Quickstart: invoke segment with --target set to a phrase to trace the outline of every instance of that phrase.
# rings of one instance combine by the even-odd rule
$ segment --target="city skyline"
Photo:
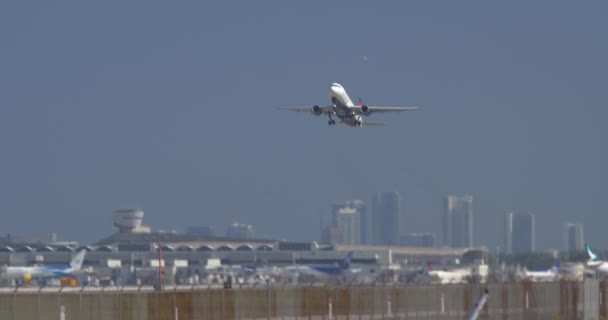
[[[446,3],[440,11],[435,4],[424,2],[359,3],[350,4],[314,2],[282,4],[241,2],[238,11],[230,3],[189,3],[178,6],[155,3],[125,3],[120,10],[95,3],[43,3],[7,2],[0,4],[1,69],[0,126],[0,214],[4,217],[0,233],[57,233],[62,238],[89,242],[107,234],[108,213],[117,208],[145,208],[148,224],[168,230],[203,224],[223,226],[235,220],[255,224],[257,235],[308,241],[318,238],[318,218],[335,199],[364,199],[371,214],[371,193],[388,189],[402,194],[403,232],[432,231],[441,223],[442,199],[446,194],[474,195],[474,244],[500,246],[504,212],[515,209],[531,210],[549,233],[537,233],[536,249],[562,247],[564,221],[583,223],[588,242],[604,243],[602,226],[607,224],[604,201],[608,171],[606,84],[608,43],[601,41],[608,26],[604,1],[583,6],[552,2],[466,4]],[[327,101],[327,88],[334,81],[346,86],[354,99],[386,105],[420,106],[416,112],[372,119],[387,122],[385,127],[351,129],[277,111],[286,104],[305,105]],[[332,28],[310,21],[332,21],[337,11],[351,17],[365,17],[365,23],[339,24]],[[333,52],[338,36],[353,49]],[[442,231],[435,231],[439,243]]]
[[[536,250],[536,223],[535,215],[529,211],[511,211],[504,215],[504,231],[502,235],[503,243],[497,248],[497,252],[512,254],[559,251],[568,252],[583,250],[586,239],[584,235],[584,225],[579,223],[564,222],[562,226],[563,246],[555,246],[541,250]],[[362,200],[357,199],[331,203],[329,211],[332,220],[329,225],[322,226],[321,230],[320,243],[327,244],[365,245],[361,237],[365,231],[360,223],[361,213],[366,212],[367,204]],[[182,231],[160,227],[155,229],[150,226],[136,226],[137,232],[183,233],[211,237],[222,237],[246,239],[280,239],[269,234],[258,238],[254,232],[255,225],[236,222],[226,223],[226,235],[216,234],[216,227],[203,225],[189,226]],[[447,247],[444,243],[438,244],[435,239],[435,231],[443,229],[443,224],[438,224],[435,230],[421,230],[399,229],[399,243],[390,244],[396,246]],[[36,234],[32,233],[14,234],[6,234],[12,238],[18,239],[22,237],[51,237],[58,241],[58,234],[53,232]],[[123,226],[116,221],[120,220],[120,213],[143,212],[142,208],[132,209],[123,209],[113,210],[114,226],[122,230]],[[389,196],[390,202],[398,204],[401,197],[397,192],[377,192],[372,194],[371,200],[383,198],[379,195]],[[444,206],[450,197],[458,202],[463,200],[472,204],[472,195],[459,196],[449,195],[443,198]],[[485,247],[491,250],[491,246],[484,243],[478,243],[470,247]],[[282,238],[286,241],[299,241],[291,238]],[[62,241],[73,241],[77,239],[62,239]],[[370,245],[387,245],[383,243],[372,244]],[[443,210],[442,217],[446,216]]]

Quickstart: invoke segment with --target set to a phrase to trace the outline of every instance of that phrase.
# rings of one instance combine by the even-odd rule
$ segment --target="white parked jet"
[[[555,264],[550,269],[541,271],[529,271],[526,269],[523,270],[522,278],[528,280],[537,282],[544,281],[552,281],[556,280],[560,277],[559,270],[559,260],[556,260]]]
[[[67,266],[60,266],[56,267],[52,266],[33,266],[29,267],[25,266],[9,266],[4,269],[0,275],[1,278],[10,279],[23,279],[28,281],[34,278],[51,278],[72,277],[81,272],[81,267],[87,250],[81,250],[75,255]]]
[[[359,99],[358,106],[354,104],[343,87],[338,83],[332,83],[329,88],[329,97],[332,104],[324,107],[316,105],[312,107],[282,107],[279,109],[298,112],[309,112],[318,116],[327,115],[329,119],[328,123],[330,126],[337,124],[333,117],[335,116],[344,124],[353,127],[370,126],[377,125],[384,125],[380,123],[363,122],[363,116],[368,116],[374,113],[396,112],[416,110],[419,107],[399,107],[377,106],[370,106],[362,104],[361,99]]]
[[[308,277],[317,280],[325,281],[334,280],[338,281],[343,280],[348,280],[348,278],[355,275],[361,271],[360,269],[351,269],[351,263],[353,252],[349,252],[338,265],[329,266],[323,265],[304,265],[288,266],[283,268],[282,273],[294,281],[298,280],[300,276]]]
[[[463,283],[467,281],[467,278],[471,276],[471,270],[467,268],[460,268],[462,269],[444,270],[434,270],[428,271],[428,275],[432,277],[432,282],[441,284],[458,283]]]
[[[600,259],[592,250],[589,244],[587,242],[585,245],[587,253],[590,259],[586,262],[587,266],[599,272],[604,274],[608,273],[608,262],[601,260]]]

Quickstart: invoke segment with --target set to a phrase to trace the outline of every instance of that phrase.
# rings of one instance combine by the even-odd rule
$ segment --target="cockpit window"
[[[340,85],[336,83],[332,83],[331,86],[332,87],[342,88],[341,87]]]

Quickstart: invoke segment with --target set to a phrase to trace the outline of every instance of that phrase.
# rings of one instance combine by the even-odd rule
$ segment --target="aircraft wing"
[[[334,114],[333,108],[330,106],[313,106],[315,107],[309,106],[286,106],[284,107],[279,107],[280,110],[283,110],[297,112],[304,112],[313,114],[317,115],[326,114]]]
[[[365,114],[368,115],[374,113],[383,113],[396,112],[411,111],[416,110],[419,108],[417,107],[406,107],[386,106],[364,106],[360,108],[357,108],[357,113],[361,114]]]

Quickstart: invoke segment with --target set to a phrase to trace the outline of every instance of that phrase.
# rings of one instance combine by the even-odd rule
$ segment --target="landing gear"
[[[331,115],[332,114],[328,114],[329,119],[328,124],[329,126],[334,125],[336,124],[335,119],[334,121]]]

